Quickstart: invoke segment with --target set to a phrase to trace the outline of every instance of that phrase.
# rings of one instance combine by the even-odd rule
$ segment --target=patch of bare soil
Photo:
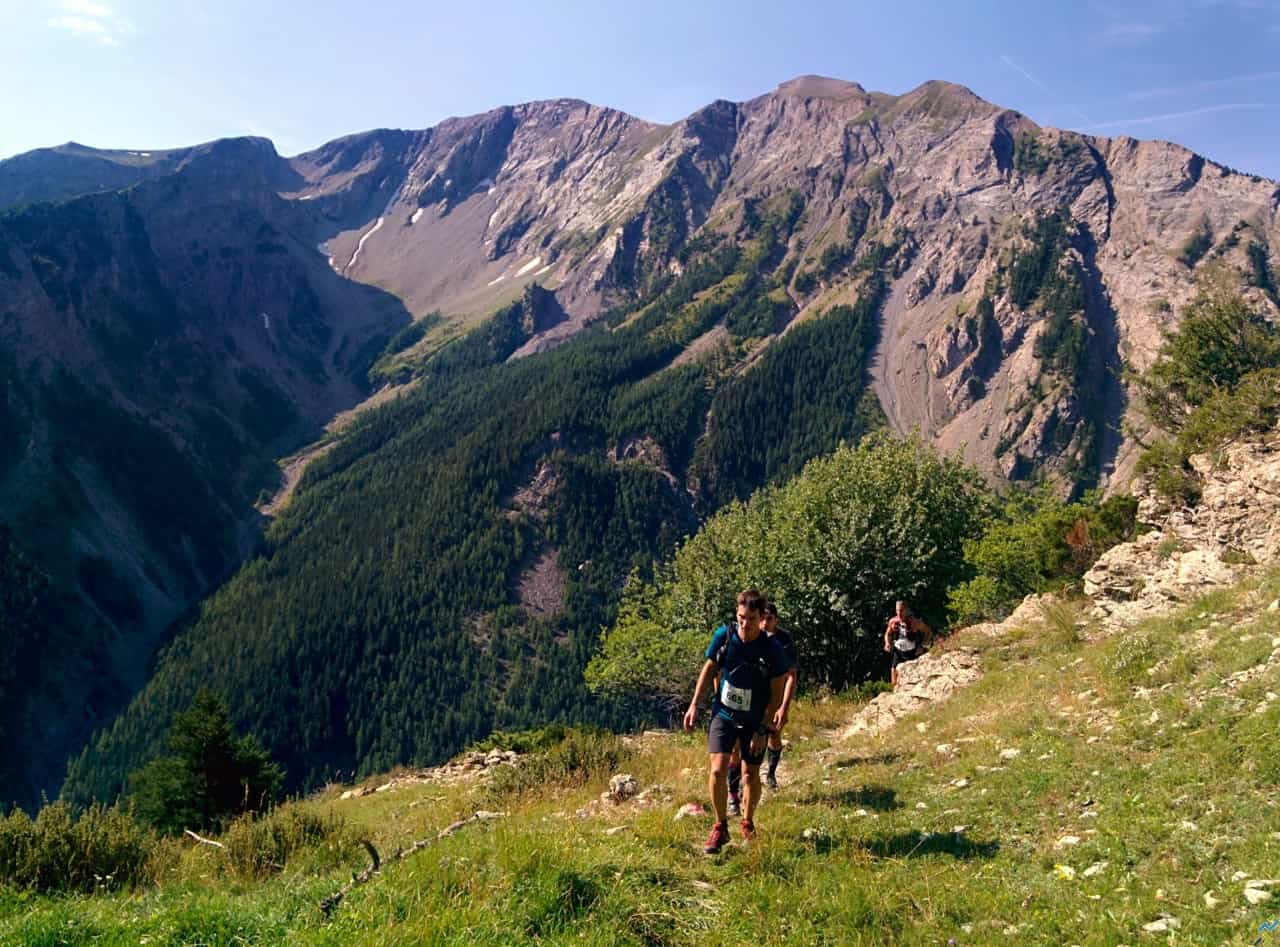
[[[671,471],[666,455],[662,448],[652,437],[627,437],[616,445],[610,455],[610,459],[615,463],[634,462],[648,466],[660,473],[677,492],[682,489],[680,483]]]
[[[517,594],[522,605],[533,615],[539,617],[554,616],[562,611],[566,578],[559,564],[557,551],[551,547],[545,547],[533,562],[521,574],[517,582]]]
[[[669,368],[676,368],[683,365],[700,361],[709,356],[718,350],[726,348],[729,341],[729,333],[727,327],[721,322],[701,335],[688,345],[671,363]]]
[[[278,461],[283,477],[282,485],[269,501],[257,508],[262,515],[273,518],[287,504],[307,467],[311,462],[325,455],[336,445],[337,441],[325,439],[308,446],[296,453]],[[384,405],[412,390],[420,383],[421,379],[415,379],[403,385],[395,385],[384,387],[356,406],[335,416],[325,427],[328,436],[336,435],[347,429],[361,413]]]
[[[302,475],[310,462],[328,453],[335,445],[334,440],[313,445],[290,457],[280,461],[284,482],[274,496],[265,504],[256,508],[263,516],[274,517],[287,503],[300,481]]]
[[[509,516],[514,517],[523,513],[539,520],[545,519],[547,502],[558,486],[558,479],[553,465],[544,459],[540,463],[530,480],[517,489],[508,502]]]

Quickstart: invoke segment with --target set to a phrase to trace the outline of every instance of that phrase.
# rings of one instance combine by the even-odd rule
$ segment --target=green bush
[[[1104,661],[1104,667],[1109,675],[1121,682],[1129,684],[1139,683],[1147,677],[1146,671],[1155,664],[1159,656],[1156,638],[1148,631],[1127,631],[1110,643]]]
[[[0,884],[42,892],[65,891],[90,892],[136,885],[145,880],[147,863],[157,842],[156,836],[136,822],[129,813],[115,807],[91,806],[76,818],[67,802],[56,802],[44,806],[33,821],[20,809],[0,820]]]
[[[1048,168],[1052,161],[1051,153],[1039,145],[1037,132],[1022,130],[1015,135],[1013,158],[1015,169],[1025,174],[1043,174]]]
[[[1161,429],[1174,433],[1181,432],[1195,413],[1195,409],[1214,397],[1238,388],[1248,375],[1261,370],[1280,367],[1280,333],[1261,313],[1252,309],[1246,300],[1234,293],[1213,289],[1199,296],[1186,310],[1179,328],[1166,336],[1157,360],[1137,381],[1144,410]]]
[[[1192,503],[1199,499],[1200,482],[1188,459],[1194,454],[1212,452],[1238,438],[1271,430],[1280,419],[1280,331],[1238,295],[1211,291],[1200,296],[1188,309],[1178,330],[1167,336],[1156,363],[1137,380],[1143,410],[1158,427],[1172,435],[1152,442],[1139,460],[1137,471],[1151,475],[1153,488],[1165,496]]]
[[[319,815],[291,807],[260,816],[248,812],[233,821],[222,838],[229,866],[233,873],[243,878],[260,878],[281,871],[295,855],[306,849],[325,850],[332,856],[351,848],[353,841],[342,818],[334,814]],[[332,863],[324,867],[332,867],[342,859],[335,857],[324,859]]]
[[[1003,516],[980,537],[965,543],[965,559],[977,575],[952,589],[948,597],[952,622],[962,624],[1003,616],[1027,594],[1039,593],[1076,582],[1106,549],[1133,536],[1137,501],[1131,496],[1115,496],[1099,504],[1090,496],[1077,503],[1064,503],[1045,487],[1032,494],[1016,494],[1007,500]]]
[[[824,276],[830,277],[840,270],[844,269],[852,259],[853,253],[853,248],[850,244],[837,242],[827,245],[822,252],[819,263],[819,267]]]
[[[542,727],[516,731],[494,731],[485,738],[470,745],[468,751],[510,750],[522,754],[526,754],[551,748],[563,742],[570,732],[564,725],[554,724]]]
[[[869,701],[878,695],[892,690],[892,685],[889,681],[877,679],[868,679],[857,684],[843,692],[842,696],[858,701]]]
[[[489,784],[489,794],[497,798],[539,790],[549,786],[575,786],[611,775],[630,752],[616,734],[595,727],[574,727],[566,730],[563,739],[554,745],[526,757],[516,766],[498,768]]]
[[[975,577],[957,586],[950,591],[948,600],[949,610],[952,621],[959,625],[970,624],[999,614],[1008,607],[1015,597],[1008,590],[995,576],[982,574]]]
[[[1189,505],[1194,505],[1200,498],[1200,480],[1188,463],[1189,453],[1173,440],[1162,439],[1155,442],[1146,449],[1140,457],[1136,466],[1137,473],[1151,475],[1151,485],[1156,492],[1165,497],[1178,500]]]
[[[896,599],[906,599],[934,626],[944,618],[947,587],[968,576],[963,559],[964,538],[979,532],[992,510],[992,496],[974,470],[942,457],[918,439],[899,440],[875,434],[853,449],[845,447],[806,466],[801,474],[782,487],[758,491],[747,503],[733,503],[716,514],[648,582],[634,575],[624,592],[617,620],[605,634],[585,674],[594,691],[639,694],[676,705],[688,699],[710,632],[733,615],[735,593],[754,584],[776,601],[786,627],[797,639],[808,683],[841,687],[876,671],[884,658],[880,636]]]
[[[1249,279],[1250,284],[1261,289],[1274,304],[1280,305],[1280,291],[1277,287],[1276,276],[1269,263],[1267,246],[1255,239],[1247,246],[1246,255],[1250,266]]]
[[[1195,229],[1182,246],[1177,255],[1177,259],[1190,269],[1209,252],[1214,239],[1211,225],[1207,216],[1202,216]]]

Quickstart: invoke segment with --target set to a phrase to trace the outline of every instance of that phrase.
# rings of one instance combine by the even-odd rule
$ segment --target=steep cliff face
[[[663,129],[624,114],[568,99],[505,108],[473,118],[451,119],[428,131],[412,133],[377,132],[345,139],[292,160],[306,183],[287,196],[311,203],[319,211],[332,267],[343,275],[382,286],[399,295],[416,315],[439,309],[452,314],[482,314],[516,298],[534,280],[559,287],[566,309],[576,315],[597,315],[601,307],[600,283],[608,258],[597,250],[610,236],[607,225],[646,199],[656,181],[645,178],[646,156],[660,137]]]
[[[717,102],[668,127],[567,99],[508,108],[413,133],[377,132],[338,141],[291,162],[306,183],[288,196],[314,202],[332,232],[326,245],[335,271],[395,291],[413,312],[476,317],[514,299],[531,281],[553,290],[568,317],[536,334],[518,355],[557,345],[612,307],[637,299],[682,269],[682,248],[708,232],[740,238],[762,206],[792,200],[797,218],[786,247],[791,313],[779,328],[852,298],[851,264],[892,233],[909,242],[913,254],[889,286],[873,374],[876,391],[893,428],[919,430],[1000,478],[1056,477],[1063,485],[1120,483],[1130,475],[1133,455],[1124,367],[1144,368],[1204,269],[1224,260],[1247,287],[1258,258],[1269,271],[1279,241],[1276,184],[1233,172],[1170,143],[1096,138],[1044,127],[947,82],[930,82],[900,97],[868,92],[855,84],[810,75],[746,103]]]
[[[265,141],[233,141],[191,150],[175,173],[121,191],[87,195],[60,204],[42,203],[0,216],[0,426],[5,432],[0,470],[0,519],[48,580],[65,618],[40,642],[18,705],[3,708],[24,782],[10,794],[29,801],[60,778],[67,754],[143,682],[148,660],[169,625],[233,570],[256,541],[255,496],[275,483],[274,457],[315,434],[333,414],[363,398],[363,372],[389,336],[409,318],[393,296],[337,277],[314,248],[308,216],[275,193],[290,173]]]

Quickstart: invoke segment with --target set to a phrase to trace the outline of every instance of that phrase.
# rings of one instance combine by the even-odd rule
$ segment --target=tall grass
[[[23,810],[16,810],[0,820],[0,883],[18,889],[42,892],[71,891],[90,892],[136,885],[147,879],[147,865],[157,842],[156,835],[136,823],[130,814],[118,808],[91,807],[77,817],[65,802],[44,805],[34,821]]]

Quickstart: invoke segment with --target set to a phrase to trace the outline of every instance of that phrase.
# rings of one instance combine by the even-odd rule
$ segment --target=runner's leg
[[[770,733],[767,754],[768,759],[767,770],[767,778],[771,788],[776,787],[776,774],[782,752],[782,740],[780,732]]]
[[[730,798],[735,799],[740,799],[741,787],[741,763],[739,747],[735,744],[733,752],[730,759],[728,773],[728,793]]]
[[[754,812],[762,793],[760,770],[760,766],[758,762],[754,764],[744,762],[746,772],[743,815],[744,821],[754,823]]]
[[[726,753],[710,753],[709,758],[709,774],[708,787],[716,820],[719,824],[727,821],[727,773],[729,768],[730,754]]]

